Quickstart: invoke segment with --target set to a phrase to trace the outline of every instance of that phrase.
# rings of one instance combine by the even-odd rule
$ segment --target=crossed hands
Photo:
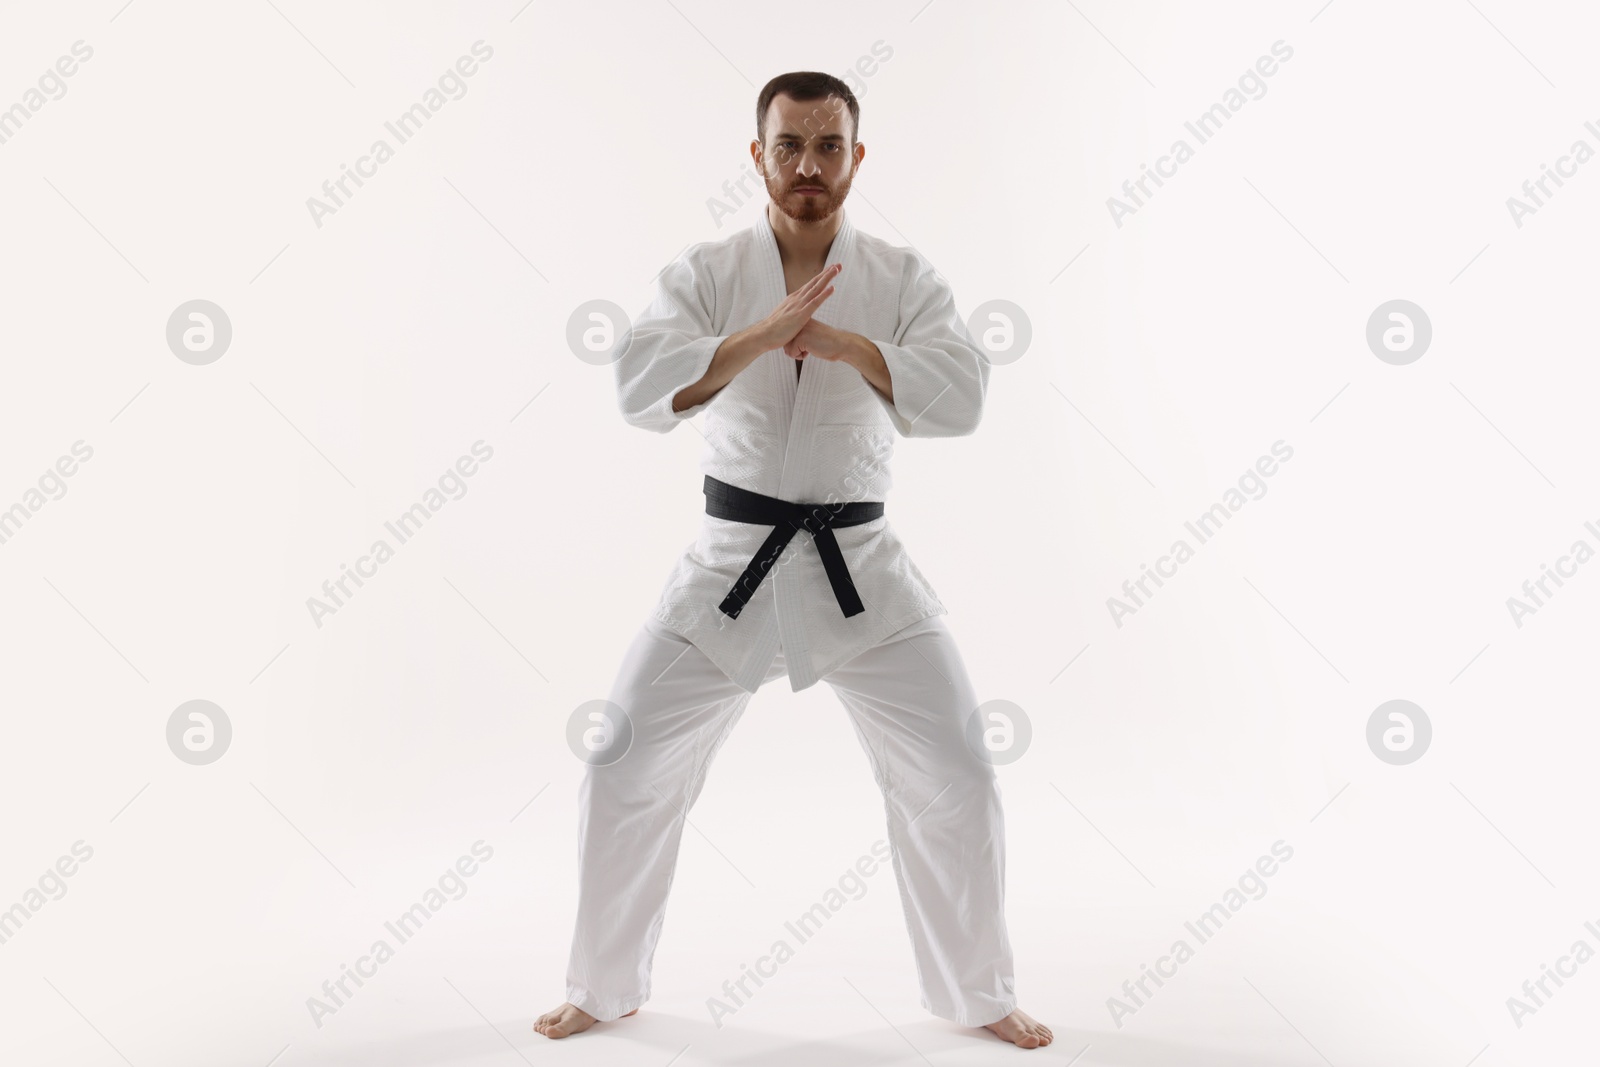
[[[843,267],[840,263],[825,268],[793,293],[789,294],[765,320],[766,337],[775,348],[780,344],[787,355],[797,360],[813,356],[828,361],[836,361],[844,358],[849,350],[848,341],[849,333],[814,320],[811,316],[835,290],[830,283]]]

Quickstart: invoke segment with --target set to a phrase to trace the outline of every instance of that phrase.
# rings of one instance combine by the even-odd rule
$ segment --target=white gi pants
[[[849,713],[885,799],[889,846],[918,973],[923,1008],[960,1025],[977,1027],[1002,1019],[1015,1009],[1013,962],[1004,915],[1004,832],[1000,793],[994,766],[974,754],[964,739],[965,722],[978,703],[952,634],[937,614],[906,627],[823,677]],[[586,766],[579,794],[579,904],[567,977],[567,1000],[601,1021],[619,1018],[643,1004],[650,995],[652,965],[686,817],[699,794],[711,761],[751,698],[687,640],[649,617],[638,632],[624,658],[609,698],[632,717],[633,743],[619,762]],[[786,674],[782,649],[762,684]]]

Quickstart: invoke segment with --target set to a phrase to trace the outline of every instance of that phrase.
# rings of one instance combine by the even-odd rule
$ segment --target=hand
[[[847,357],[849,350],[847,332],[812,319],[806,322],[788,343],[783,346],[784,352],[792,358],[801,359],[811,356],[828,361],[838,361]]]
[[[788,295],[758,327],[764,339],[769,342],[768,349],[788,344],[810,320],[812,315],[833,292],[834,288],[829,284],[842,268],[842,263],[825,268],[794,292]]]

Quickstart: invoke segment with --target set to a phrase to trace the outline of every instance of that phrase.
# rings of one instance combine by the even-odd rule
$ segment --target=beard
[[[778,180],[764,179],[769,196],[778,209],[785,215],[796,222],[813,223],[826,220],[841,207],[851,187],[852,175],[847,172],[836,185],[830,186],[819,179],[793,179],[786,185],[780,185]],[[793,191],[796,187],[814,183],[822,188],[823,192],[808,196]]]

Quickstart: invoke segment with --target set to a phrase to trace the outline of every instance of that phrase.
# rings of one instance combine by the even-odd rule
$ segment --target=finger
[[[835,264],[820,271],[809,280],[797,292],[807,298],[814,292],[816,287],[829,281],[842,268],[842,264]]]
[[[835,264],[830,268],[826,268],[818,274],[817,279],[823,282],[831,282],[839,273],[842,269],[842,264]]]
[[[809,310],[819,306],[821,302],[830,296],[834,291],[834,287],[830,286],[824,290],[807,300],[803,307]]]

